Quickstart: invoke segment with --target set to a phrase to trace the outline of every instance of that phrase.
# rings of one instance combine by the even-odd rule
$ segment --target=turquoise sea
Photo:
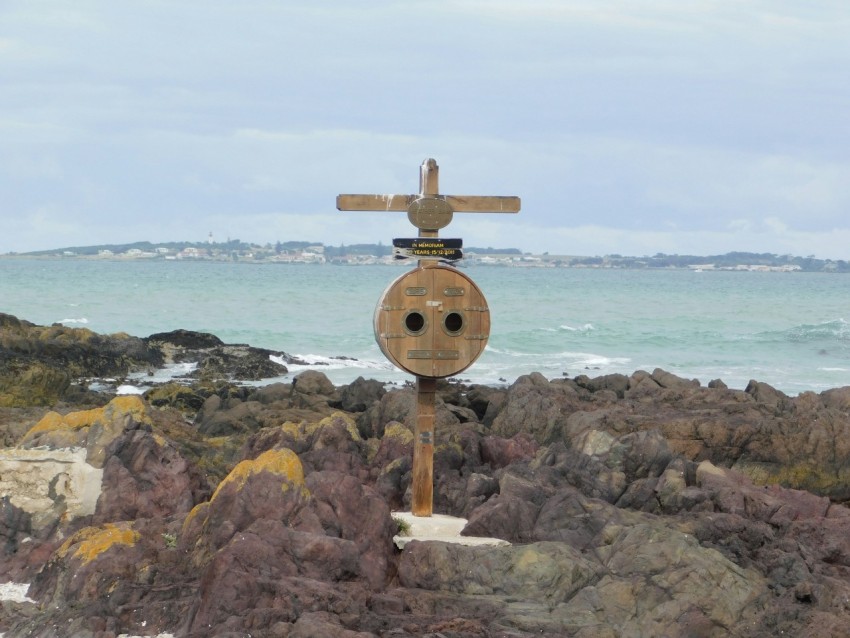
[[[463,269],[483,291],[490,309],[492,325],[488,347],[478,361],[458,377],[475,383],[508,384],[521,375],[537,370],[548,377],[626,373],[659,367],[705,384],[719,378],[732,388],[744,389],[750,379],[762,380],[790,394],[850,385],[850,277],[843,274],[521,268],[476,266]],[[352,266],[166,261],[120,261],[0,258],[0,310],[43,326],[57,322],[102,333],[125,332],[139,337],[180,328],[214,333],[227,343],[242,343],[283,351],[317,363],[335,384],[347,383],[359,376],[399,382],[412,378],[388,363],[373,339],[373,312],[384,289],[405,270],[406,266]]]

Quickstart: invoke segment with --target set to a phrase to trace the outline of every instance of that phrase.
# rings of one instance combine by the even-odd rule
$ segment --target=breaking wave
[[[79,324],[84,325],[89,323],[88,319],[84,317],[80,318],[67,318],[63,319],[58,322],[63,325],[74,324]]]

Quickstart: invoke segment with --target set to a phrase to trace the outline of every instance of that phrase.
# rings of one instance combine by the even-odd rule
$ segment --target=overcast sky
[[[458,214],[441,236],[463,238],[465,246],[517,247],[529,252],[578,255],[716,254],[739,250],[850,259],[850,4],[845,0],[346,0],[297,2],[281,0],[136,0],[0,0],[0,253],[110,243],[239,239],[259,243],[305,239],[333,245],[383,241],[416,235],[404,213],[337,212],[334,201],[338,193],[417,193],[420,163],[432,156],[440,165],[440,192],[458,195],[517,195],[523,199],[519,215]]]

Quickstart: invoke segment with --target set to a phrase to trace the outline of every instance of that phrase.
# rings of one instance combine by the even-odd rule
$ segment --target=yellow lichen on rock
[[[384,438],[398,438],[402,444],[407,444],[413,443],[414,437],[413,433],[406,427],[402,424],[396,421],[391,421],[386,427],[384,433]]]
[[[404,457],[395,459],[386,465],[381,469],[380,476],[385,476],[401,470],[404,466],[406,459]]]
[[[844,468],[837,469],[819,466],[811,461],[804,460],[799,462],[782,465],[777,463],[763,463],[748,461],[736,463],[732,469],[741,472],[750,478],[754,484],[763,486],[776,485],[793,489],[800,489],[823,495],[845,483],[850,472]]]
[[[306,435],[311,435],[315,432],[327,426],[331,425],[338,420],[344,424],[346,430],[353,441],[358,441],[362,440],[358,431],[356,423],[349,415],[339,411],[336,411],[329,416],[324,418],[318,422],[309,424],[305,426],[304,430]]]
[[[72,558],[78,559],[85,563],[89,563],[106,551],[116,545],[134,546],[140,538],[139,533],[133,530],[127,525],[118,525],[109,523],[101,527],[88,527],[81,530],[65,541],[56,552],[56,556],[61,559],[66,557],[71,550],[76,546]]]
[[[54,411],[50,411],[43,416],[35,425],[28,430],[24,437],[24,440],[43,432],[52,431],[62,427],[63,419],[62,415]]]
[[[463,456],[463,448],[458,442],[450,440],[444,443],[438,445],[435,449],[435,453],[440,452],[449,453],[453,453],[457,455]]]
[[[280,427],[283,432],[297,440],[302,434],[302,429],[300,424],[293,421],[287,421],[280,426]]]
[[[210,447],[214,448],[218,450],[226,448],[232,441],[230,436],[218,436],[205,439],[205,443]]]
[[[129,395],[115,398],[102,408],[73,412],[63,416],[51,411],[26,433],[19,443],[19,447],[26,449],[30,448],[45,447],[51,449],[86,448],[87,452],[86,462],[97,468],[101,468],[106,460],[106,451],[110,443],[123,433],[131,423],[153,426],[154,422],[149,407],[139,395]]]
[[[99,338],[97,334],[89,329],[81,327],[77,328],[71,328],[60,325],[55,325],[47,327],[36,327],[39,340],[46,342],[57,341],[61,343],[89,343]]]
[[[291,450],[285,448],[266,451],[254,460],[246,460],[239,463],[218,486],[210,502],[214,501],[225,485],[236,485],[237,490],[242,488],[251,476],[264,472],[268,472],[279,475],[283,478],[282,485],[282,490],[287,491],[291,486],[300,488],[305,498],[310,495],[304,483],[304,476],[303,467],[297,455]]]
[[[103,408],[94,409],[70,413],[64,416],[56,412],[49,412],[25,434],[24,441],[39,434],[56,431],[62,429],[76,430],[90,425],[103,415]]]
[[[207,517],[206,516],[209,510],[210,503],[208,500],[193,507],[184,520],[181,529],[181,534],[184,535],[191,529],[196,519]]]
[[[131,394],[117,397],[111,400],[104,408],[104,416],[110,419],[120,415],[132,415],[136,421],[140,423],[152,424],[153,422],[148,406],[140,396]]]
[[[28,431],[23,440],[27,441],[40,434],[62,430],[76,431],[99,423],[103,424],[112,420],[117,416],[128,414],[134,417],[138,422],[151,424],[152,420],[145,402],[137,395],[128,395],[114,398],[105,407],[73,412],[63,415],[50,411],[34,426]]]

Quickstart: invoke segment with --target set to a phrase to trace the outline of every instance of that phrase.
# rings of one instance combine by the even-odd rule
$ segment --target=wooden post
[[[439,167],[434,159],[430,158],[423,161],[420,167],[420,196],[435,196],[439,194]]]
[[[411,511],[414,516],[431,517],[433,510],[433,457],[435,437],[436,379],[432,378],[416,376],[417,397],[414,436],[412,487],[412,502]],[[433,197],[439,193],[439,169],[435,159],[426,159],[420,167],[420,197]],[[438,236],[438,230],[420,228],[418,234],[420,238]],[[418,260],[418,266],[428,265],[425,260]]]
[[[406,211],[412,224],[419,229],[419,238],[437,238],[439,230],[450,223],[454,212],[482,212],[515,213],[520,210],[520,198],[512,196],[459,196],[439,194],[439,168],[435,160],[430,158],[423,161],[420,167],[419,193],[415,195],[374,195],[342,194],[337,196],[337,206],[338,210],[363,211]],[[437,376],[426,376],[416,375],[417,394],[414,433],[412,501],[412,512],[414,516],[431,517],[433,509],[433,457],[435,438],[436,386]],[[481,320],[480,334],[466,334],[465,339],[486,339],[483,328],[489,333],[489,313]],[[429,273],[436,273],[437,262],[430,260],[419,260],[418,268],[427,268]],[[469,312],[478,314],[479,308],[467,308]],[[376,320],[376,338],[379,333]]]
[[[436,378],[416,376],[417,395],[415,421],[412,478],[412,500],[411,511],[414,516],[423,517],[431,517],[433,512],[433,457],[435,436],[436,388]],[[438,194],[439,169],[435,159],[426,159],[420,167],[420,197],[432,197]],[[438,230],[420,228],[418,234],[420,238],[438,236]],[[428,265],[427,261],[419,259],[418,266]]]
[[[414,437],[412,480],[412,502],[411,511],[414,516],[431,517],[433,509],[433,459],[435,431],[436,378],[417,377],[417,398]]]

